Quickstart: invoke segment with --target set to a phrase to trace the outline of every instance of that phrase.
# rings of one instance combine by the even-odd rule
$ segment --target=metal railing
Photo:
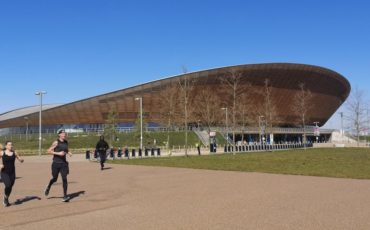
[[[268,151],[274,151],[281,150],[296,149],[311,148],[313,147],[313,143],[292,143],[290,144],[257,144],[237,146],[235,147],[235,151],[233,150],[233,146],[224,146],[224,151],[225,153],[236,152],[249,152]]]

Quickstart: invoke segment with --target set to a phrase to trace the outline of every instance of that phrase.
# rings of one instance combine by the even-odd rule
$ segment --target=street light
[[[229,140],[228,131],[228,108],[227,107],[221,108],[221,109],[225,111],[226,127],[227,140],[226,147],[228,151],[228,138]]]
[[[318,121],[312,123],[315,125],[314,132],[314,136],[316,137],[316,141],[318,144],[318,140],[320,135],[320,131],[318,125],[320,122],[316,122]]]
[[[343,123],[343,119],[344,115],[343,112],[340,112],[341,120],[341,130],[342,138],[344,135]]]
[[[35,93],[35,95],[40,97],[40,103],[39,120],[39,156],[41,156],[42,139],[42,132],[41,134],[42,130],[42,99],[44,94],[48,94],[47,93],[46,91],[39,91]]]
[[[135,100],[139,100],[140,102],[140,125],[141,123],[140,128],[140,134],[141,132],[140,141],[140,148],[142,151],[143,147],[143,115],[142,117],[143,110],[142,112],[143,108],[142,97],[139,97],[135,98]]]
[[[28,124],[29,118],[28,117],[24,117],[24,119],[26,122],[26,140],[28,143]]]
[[[260,144],[264,143],[263,142],[263,133],[264,133],[262,129],[263,128],[262,125],[262,119],[265,117],[261,115],[259,116],[258,117],[260,132],[260,139],[259,137],[260,141]]]

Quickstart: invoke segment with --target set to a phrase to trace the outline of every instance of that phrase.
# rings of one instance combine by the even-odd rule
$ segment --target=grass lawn
[[[317,149],[297,150],[273,152],[253,153],[239,153],[235,155],[228,154],[205,156],[177,157],[148,158],[142,159],[119,160],[111,161],[109,163],[133,165],[158,166],[186,168],[249,172],[256,172],[299,175],[331,177],[365,179],[370,179],[370,149],[358,148],[333,148],[329,149]]]

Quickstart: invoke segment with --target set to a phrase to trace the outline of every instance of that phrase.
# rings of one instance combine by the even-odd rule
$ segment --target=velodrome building
[[[315,122],[319,122],[320,126],[324,125],[348,97],[351,87],[347,79],[335,71],[322,67],[303,64],[281,63],[270,63],[266,64],[250,64],[218,68],[188,73],[166,78],[100,95],[65,104],[44,105],[42,115],[43,133],[61,127],[65,127],[85,129],[101,128],[106,121],[110,109],[114,107],[118,113],[117,121],[120,127],[132,125],[138,117],[139,105],[135,98],[142,97],[144,110],[147,115],[146,122],[153,124],[159,124],[160,113],[158,109],[161,91],[166,90],[166,86],[175,83],[184,78],[197,80],[194,86],[195,92],[206,86],[210,86],[214,89],[214,93],[218,93],[222,79],[229,76],[229,72],[239,72],[242,80],[240,84],[248,84],[255,89],[263,88],[265,79],[268,79],[273,89],[273,96],[276,103],[276,112],[280,119],[279,126],[283,128],[293,128],[298,126],[295,121],[299,118],[290,111],[289,105],[293,104],[294,97],[300,89],[299,86],[302,82],[312,94],[312,105],[309,110],[307,124],[311,125]],[[17,133],[24,133],[26,126],[31,132],[38,133],[39,117],[39,105],[36,105],[0,114],[0,134]],[[257,97],[252,97],[245,99],[249,103],[256,104],[261,103],[261,99]],[[231,102],[221,96],[219,100],[226,100],[222,103],[228,106]],[[195,123],[198,121],[191,121],[188,123]]]

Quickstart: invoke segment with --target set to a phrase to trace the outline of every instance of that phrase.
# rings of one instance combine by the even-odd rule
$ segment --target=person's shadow
[[[69,193],[70,200],[71,200],[80,196],[81,195],[85,195],[85,191],[81,191],[77,192],[74,193],[70,194]]]
[[[80,191],[78,192],[77,192],[69,194],[67,195],[70,197],[69,201],[80,196],[85,194],[85,191]],[[46,198],[49,199],[60,199],[64,197],[48,197],[50,198]]]
[[[37,196],[27,196],[21,199],[17,199],[14,203],[13,205],[20,205],[27,202],[34,200],[41,200],[41,198]]]
[[[113,168],[111,167],[104,167],[103,170],[111,170]]]

